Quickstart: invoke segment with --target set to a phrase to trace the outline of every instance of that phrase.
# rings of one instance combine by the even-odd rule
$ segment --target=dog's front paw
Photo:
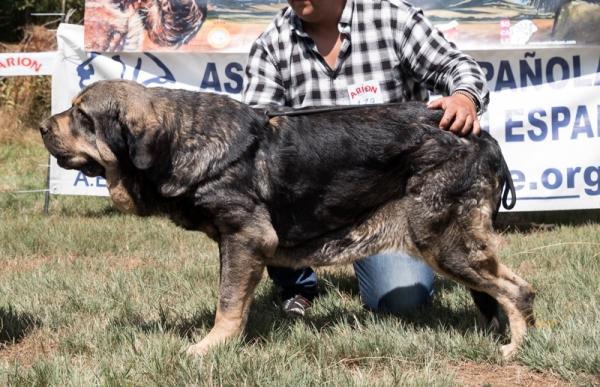
[[[202,344],[202,342],[191,346],[187,349],[186,354],[189,356],[202,356],[206,354],[208,352],[209,346],[205,345]]]
[[[507,345],[505,345],[500,348],[504,358],[508,360],[509,359],[513,356],[518,348],[518,345],[515,343],[511,343]]]

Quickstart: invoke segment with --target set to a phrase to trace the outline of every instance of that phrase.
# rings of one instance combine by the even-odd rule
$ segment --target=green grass
[[[52,196],[48,216],[43,215],[44,194],[40,193],[18,194],[13,191],[41,189],[45,184],[47,155],[38,139],[27,144],[2,144],[0,148],[0,386],[432,386],[495,385],[499,377],[514,380],[517,371],[534,379],[534,385],[600,385],[600,226],[596,224],[577,226],[559,225],[551,230],[505,233],[499,255],[501,260],[532,284],[537,291],[536,306],[539,327],[528,336],[522,350],[508,363],[501,358],[498,347],[509,340],[505,317],[499,334],[486,334],[476,331],[474,306],[465,288],[443,278],[436,278],[436,294],[432,305],[401,318],[369,313],[361,308],[356,281],[350,266],[318,270],[323,295],[318,298],[310,315],[303,319],[288,319],[279,309],[273,287],[265,277],[257,289],[245,335],[222,346],[201,358],[186,358],[184,351],[189,345],[200,340],[212,327],[217,297],[219,263],[216,245],[202,234],[181,230],[163,218],[141,218],[119,214],[108,198]]]

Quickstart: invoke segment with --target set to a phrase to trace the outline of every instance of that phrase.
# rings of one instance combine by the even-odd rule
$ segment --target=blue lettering
[[[585,189],[585,192],[589,195],[593,196],[600,195],[600,167],[587,167],[584,172],[584,180],[587,185],[591,187],[597,186],[595,190],[589,189]],[[592,174],[595,174],[595,179],[592,179]]]
[[[74,187],[78,185],[78,183],[83,182],[88,188],[89,184],[87,180],[87,177],[81,172],[79,172],[76,179],[74,183]]]
[[[494,69],[493,65],[489,62],[477,62],[481,68],[485,73],[486,81],[489,82],[493,79],[494,75]]]
[[[527,79],[529,78],[532,85],[536,86],[540,86],[543,82],[542,75],[542,64],[541,59],[535,59],[534,63],[535,65],[535,71],[533,71],[526,60],[519,60],[520,71],[521,88],[527,87]]]
[[[233,71],[234,70],[239,71],[237,72],[243,71],[242,65],[238,63],[231,63],[226,66],[225,73],[228,78],[233,81],[237,83],[235,87],[231,87],[231,83],[227,82],[224,84],[226,93],[234,94],[241,93],[243,85],[243,77],[239,74]]]
[[[94,74],[95,74],[95,70],[93,64],[91,63],[96,57],[100,55],[99,53],[95,52],[90,52],[90,58],[86,60],[82,63],[76,68],[77,74],[79,77],[79,88],[82,89],[87,86],[86,81],[89,81]],[[600,62],[599,64],[599,70],[600,68]]]
[[[523,127],[523,121],[513,121],[513,114],[522,115],[522,109],[518,109],[516,110],[507,110],[505,114],[505,130],[506,142],[524,142],[524,134],[513,134],[513,128]]]
[[[546,68],[546,76],[549,86],[556,89],[563,88],[566,84],[569,78],[569,67],[568,63],[564,58],[558,57],[552,57],[548,62]],[[555,81],[554,74],[554,66],[559,65],[562,69],[562,77],[560,81]]]
[[[591,86],[591,81],[590,79],[582,78],[581,75],[581,70],[580,57],[581,56],[577,55],[573,57],[573,67],[574,65],[573,71],[574,81],[575,87],[582,87]]]
[[[568,107],[561,106],[563,107],[552,107],[552,111],[551,115],[552,119],[552,140],[558,140],[559,137],[558,133],[558,129],[562,127],[566,127],[570,121],[570,112]],[[561,114],[563,118],[561,121],[559,118]]]
[[[596,86],[600,86],[600,58],[599,56],[599,60],[596,73],[595,79],[593,85]]]
[[[558,169],[554,168],[549,168],[544,171],[542,175],[542,183],[546,189],[557,189],[562,183],[563,178],[561,173]],[[550,183],[549,178],[550,174],[555,176],[555,181],[554,183]]]
[[[517,85],[509,61],[504,60],[500,62],[497,84],[496,84],[495,91],[499,91],[503,88],[516,89]]]
[[[149,53],[143,53],[147,56],[164,72],[164,74],[147,80],[141,83],[142,85],[147,86],[153,84],[158,84],[162,85],[167,84],[175,84],[176,80],[173,74],[165,64],[156,56]]]
[[[542,120],[536,117],[536,114],[539,114],[540,117],[544,117],[548,114],[541,108],[537,108],[530,111],[528,115],[528,119],[530,124],[536,128],[540,129],[540,134],[535,134],[534,130],[528,130],[528,135],[531,140],[535,142],[539,142],[544,140],[547,136],[548,130],[547,124]]]
[[[578,106],[576,115],[572,134],[571,139],[576,139],[580,133],[586,133],[588,138],[593,138],[593,133],[589,117],[586,106]],[[583,120],[583,125],[581,124]]]
[[[581,171],[581,169],[580,167],[576,167],[574,168],[568,168],[567,171],[567,188],[574,188],[575,186],[574,179],[575,175]]]
[[[212,62],[208,62],[206,68],[200,88],[201,90],[205,90],[211,88],[218,92],[222,91],[217,71],[216,64]],[[212,77],[212,81],[210,80]]]
[[[111,57],[112,60],[121,64],[121,72],[119,76],[119,78],[124,79],[127,68],[126,64],[122,61],[120,55],[116,55]],[[142,62],[141,58],[137,58],[137,63],[133,73],[132,78],[131,80],[137,82],[137,77],[138,77]]]
[[[99,176],[97,177],[96,178],[96,186],[99,187],[106,187],[106,181],[103,177]]]

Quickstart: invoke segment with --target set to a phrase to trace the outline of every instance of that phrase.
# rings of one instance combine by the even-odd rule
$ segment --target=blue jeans
[[[429,302],[433,296],[433,286],[434,272],[424,262],[413,258],[405,252],[397,251],[390,251],[365,258],[354,263],[355,272],[358,279],[362,302],[367,309],[374,311],[386,311],[396,315],[401,315]],[[305,268],[296,270],[279,267],[267,267],[269,275],[276,285],[285,288],[294,288],[298,291],[315,292],[317,285],[317,276],[311,268]]]

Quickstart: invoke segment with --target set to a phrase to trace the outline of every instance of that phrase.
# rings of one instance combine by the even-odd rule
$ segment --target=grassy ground
[[[36,133],[26,132],[18,137],[0,138],[0,386],[388,386],[392,385],[429,386],[529,386],[600,385],[600,226],[594,223],[575,227],[563,225],[526,232],[505,232],[499,258],[533,285],[537,292],[536,305],[538,328],[529,335],[522,349],[510,363],[502,359],[497,348],[509,339],[505,317],[500,334],[482,334],[475,329],[475,310],[467,290],[451,282],[437,277],[435,299],[432,305],[402,318],[374,314],[362,310],[353,271],[348,266],[318,271],[323,292],[309,316],[297,320],[284,317],[279,309],[273,288],[266,277],[257,289],[245,335],[196,360],[184,356],[185,348],[205,335],[213,324],[217,294],[219,264],[216,245],[201,234],[178,229],[164,218],[139,218],[120,214],[107,198],[52,196],[48,216],[43,215],[44,196],[40,193],[19,194],[13,191],[41,189],[45,184],[47,155]]]

